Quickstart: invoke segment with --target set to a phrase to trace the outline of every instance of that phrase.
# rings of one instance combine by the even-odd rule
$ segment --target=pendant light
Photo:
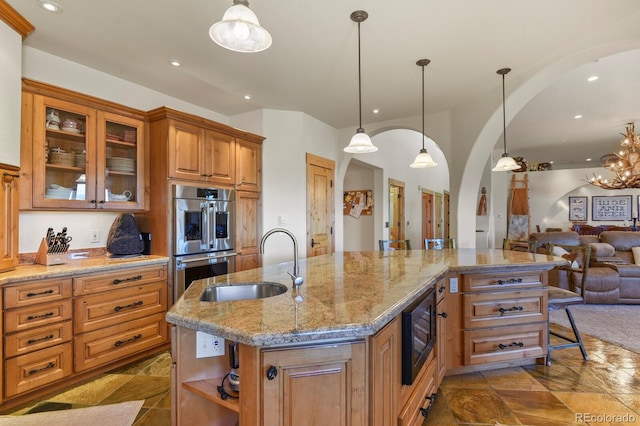
[[[491,171],[509,171],[519,169],[521,166],[517,164],[513,158],[508,155],[506,145],[506,123],[505,100],[505,75],[509,73],[512,70],[509,68],[501,68],[496,73],[502,76],[502,90],[503,118],[503,140],[504,150],[502,155],[495,166]]]
[[[422,148],[419,152],[414,161],[410,166],[412,168],[427,168],[434,167],[438,165],[432,158],[425,148],[424,143],[425,137],[425,127],[424,123],[425,117],[425,113],[424,104],[425,106],[424,97],[425,90],[424,83],[424,70],[426,66],[430,63],[430,59],[421,59],[415,63],[422,68]]]
[[[271,45],[272,41],[271,36],[267,30],[260,26],[256,15],[249,7],[248,0],[233,0],[233,5],[226,10],[221,21],[214,23],[209,30],[209,35],[213,41],[222,47],[236,52],[247,53],[259,52],[267,49]]]
[[[360,23],[364,21],[368,18],[368,13],[365,11],[359,10],[353,12],[350,16],[351,20],[358,23],[358,75],[359,111],[359,127],[356,131],[356,133],[352,138],[348,146],[344,148],[344,151],[348,153],[369,153],[377,151],[378,149],[373,143],[362,127],[362,107],[361,84],[361,63],[360,40]]]

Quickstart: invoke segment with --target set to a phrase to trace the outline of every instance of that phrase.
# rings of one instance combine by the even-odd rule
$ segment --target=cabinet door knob
[[[442,313],[438,313],[438,315],[444,318],[447,318],[448,316],[449,315],[445,312],[440,312]]]
[[[277,369],[276,367],[272,365],[267,370],[266,375],[268,380],[272,380],[276,378],[278,373]]]

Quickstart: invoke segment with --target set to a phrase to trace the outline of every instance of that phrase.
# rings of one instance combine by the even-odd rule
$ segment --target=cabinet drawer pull
[[[278,373],[277,369],[275,366],[271,365],[267,370],[266,375],[268,380],[272,380],[276,378]]]
[[[44,370],[50,369],[55,367],[55,365],[53,362],[49,362],[47,365],[39,369],[33,369],[28,372],[29,375],[32,375]]]
[[[116,347],[119,347],[124,344],[130,343],[142,338],[142,334],[138,334],[129,339],[125,340],[119,340],[114,343],[115,348]]]
[[[440,316],[447,319],[448,315],[446,312],[442,312],[440,313],[436,314]]]
[[[49,340],[54,338],[54,335],[51,334],[40,338],[35,339],[31,339],[27,341],[27,344],[34,344],[43,341]]]
[[[6,179],[9,178],[16,178],[16,179],[20,177],[20,176],[16,174],[13,174],[5,172],[3,174],[4,180],[5,182],[9,182],[13,180],[14,179]]]
[[[436,398],[436,394],[432,392],[431,396],[427,396],[424,400],[430,400],[431,402],[428,407],[424,408],[420,408],[420,412],[423,417],[426,418],[429,414],[432,408]]]
[[[443,293],[446,289],[447,288],[443,285],[444,286],[439,287],[438,291],[439,293]]]
[[[137,306],[141,306],[143,305],[143,301],[142,300],[123,306],[116,306],[114,309],[115,312],[118,312],[124,309],[132,308]]]
[[[49,294],[53,294],[54,292],[53,288],[42,292],[36,293],[31,292],[27,293],[27,297],[32,297],[44,295]]]
[[[496,282],[500,285],[506,284],[521,283],[523,282],[522,278],[511,278],[513,279],[503,280],[499,280]]]
[[[523,306],[515,306],[510,308],[506,308],[500,307],[499,309],[500,315],[502,316],[506,313],[504,312],[518,311],[522,311],[524,310]]]
[[[498,347],[501,351],[502,350],[512,347],[523,347],[525,343],[521,342],[514,342],[510,344],[499,344]]]
[[[42,319],[53,316],[54,314],[54,312],[47,312],[47,313],[39,315],[31,315],[27,317],[27,320],[32,321],[30,320]]]
[[[121,283],[133,281],[140,280],[143,278],[142,275],[138,275],[133,277],[122,279],[115,279],[113,280],[113,284],[116,285]]]

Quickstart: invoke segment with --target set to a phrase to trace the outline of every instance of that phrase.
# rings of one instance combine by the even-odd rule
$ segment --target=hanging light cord
[[[507,154],[506,141],[506,116],[505,95],[505,76],[508,71],[504,72],[502,72],[502,93],[503,115],[503,141],[504,151],[503,151],[505,155]]]
[[[359,20],[357,21],[358,27],[358,72],[359,90],[358,88],[359,94],[359,128],[358,130],[362,129],[362,106],[361,83],[361,54],[360,31],[360,25],[361,21]]]
[[[421,65],[422,71],[422,148],[424,151],[425,127],[425,104],[424,100],[425,86],[424,81],[425,81],[424,77],[424,73],[425,65]]]

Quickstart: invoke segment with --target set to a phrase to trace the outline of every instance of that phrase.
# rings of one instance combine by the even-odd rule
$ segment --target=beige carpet
[[[602,305],[586,304],[574,306],[570,308],[576,322],[577,327],[582,336],[588,335],[620,346],[640,354],[640,305]],[[569,322],[564,310],[550,312],[550,321],[570,328]]]
[[[140,400],[108,405],[89,407],[37,413],[18,416],[0,416],[0,426],[34,426],[53,425],[76,426],[99,426],[103,425],[114,426],[131,426],[135,420],[137,415],[145,400]]]

